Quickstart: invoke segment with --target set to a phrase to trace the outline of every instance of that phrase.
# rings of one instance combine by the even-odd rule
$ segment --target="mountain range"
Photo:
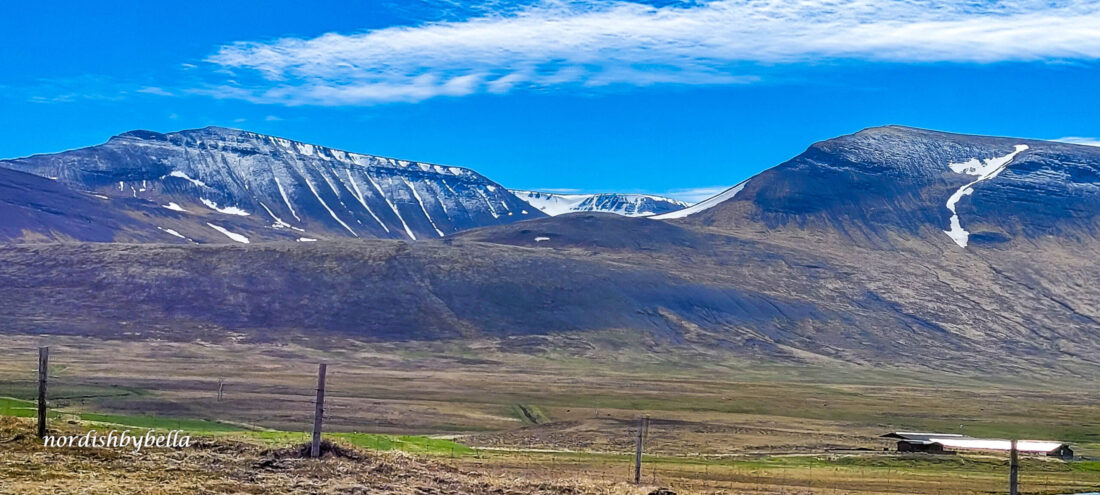
[[[642,194],[607,193],[585,194],[568,194],[518,190],[512,190],[519,198],[551,216],[580,212],[604,212],[636,217],[647,216],[677,211],[689,206],[686,202],[659,196]]]
[[[152,141],[145,155],[76,151],[0,163],[55,179],[0,169],[4,214],[0,234],[22,241],[0,250],[0,323],[12,332],[119,334],[182,339],[241,333],[263,339],[304,332],[384,340],[489,339],[504,347],[570,338],[572,352],[584,354],[617,341],[607,336],[625,332],[648,342],[696,353],[730,353],[812,363],[884,363],[952,369],[1039,369],[1049,373],[1090,372],[1100,363],[1100,263],[1100,148],[1025,139],[972,136],[887,125],[813,144],[802,154],[740,182],[718,196],[680,210],[639,218],[595,212],[548,215],[471,171],[460,188],[448,173],[417,165],[353,169],[348,162],[318,158],[306,172],[266,155],[237,154],[244,167],[189,150],[156,161],[174,141],[140,136],[113,139]],[[218,219],[262,219],[263,241],[327,234],[330,242],[193,245],[164,245],[155,228],[137,230],[127,221],[172,228],[166,212],[201,216],[194,229]],[[355,240],[333,216],[354,230],[371,218],[354,194],[355,186],[333,178],[349,170],[398,189],[380,188],[404,219],[424,206],[415,235]],[[409,169],[456,189],[441,199],[403,182]],[[265,166],[296,171],[294,191],[284,202]],[[508,204],[512,217],[479,210],[482,193]],[[205,188],[191,181],[236,185],[231,195],[193,197]],[[60,239],[119,240],[142,244],[41,242]],[[451,229],[434,236],[428,218]],[[305,231],[271,227],[278,219]],[[394,201],[403,185],[407,195],[400,205]],[[203,155],[200,167],[184,158]],[[162,207],[174,202],[189,213]],[[249,217],[218,210],[243,209]],[[286,219],[293,207],[301,222]]]

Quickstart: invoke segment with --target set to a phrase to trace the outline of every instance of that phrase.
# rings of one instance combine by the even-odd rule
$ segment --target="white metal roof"
[[[896,432],[888,436],[900,437],[907,440],[924,444],[931,443],[938,443],[946,447],[959,449],[1007,451],[1011,450],[1011,441],[998,439],[980,439],[957,434],[902,432]],[[1064,442],[1035,440],[1017,440],[1017,450],[1023,452],[1036,452],[1049,453],[1065,445]]]

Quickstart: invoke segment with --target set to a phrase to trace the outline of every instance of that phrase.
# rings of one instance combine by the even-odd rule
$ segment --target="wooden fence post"
[[[639,416],[639,419],[636,440],[635,462],[634,477],[634,482],[636,485],[641,483],[641,469],[644,433],[648,426],[648,416]]]
[[[1019,462],[1017,440],[1011,440],[1010,453],[1009,493],[1011,495],[1018,495],[1018,484]]]
[[[322,431],[322,423],[324,411],[324,400],[326,371],[327,365],[324,363],[319,364],[317,392],[316,397],[315,419],[313,430],[311,453],[311,457],[315,458],[320,456],[320,446]]]
[[[47,431],[47,388],[48,366],[48,347],[39,347],[39,354],[38,377],[38,415],[37,434],[39,438],[44,438]]]

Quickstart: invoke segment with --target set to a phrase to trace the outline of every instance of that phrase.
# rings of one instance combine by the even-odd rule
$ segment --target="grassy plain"
[[[587,479],[607,487],[630,478],[634,424],[639,413],[653,418],[646,440],[645,481],[691,493],[998,493],[1004,489],[1005,459],[998,455],[906,456],[882,451],[891,446],[878,436],[892,430],[930,430],[986,436],[1068,440],[1083,457],[1100,456],[1100,391],[1087,387],[1087,376],[1062,379],[949,374],[930,369],[884,369],[837,363],[763,363],[702,350],[672,352],[648,342],[623,344],[620,333],[593,336],[585,347],[568,337],[454,343],[365,343],[350,341],[290,340],[279,343],[183,343],[159,341],[111,341],[74,337],[6,337],[0,350],[0,415],[29,416],[37,345],[51,345],[51,401],[61,422],[73,421],[82,428],[115,425],[137,428],[182,429],[233,442],[276,448],[305,442],[313,413],[312,400],[317,362],[329,362],[326,430],[335,442],[376,451],[398,450],[432,458],[459,471],[535,480]],[[1056,494],[1100,488],[1100,463],[1028,458],[1022,476],[1025,493]],[[224,400],[217,401],[218,381],[225,382]]]

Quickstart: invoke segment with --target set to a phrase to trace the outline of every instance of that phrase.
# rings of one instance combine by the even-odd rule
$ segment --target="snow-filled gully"
[[[951,211],[950,228],[944,232],[959,246],[965,248],[968,243],[970,233],[962,228],[960,219],[956,209],[958,201],[974,192],[973,186],[979,183],[997,177],[1012,161],[1016,155],[1028,149],[1027,145],[1020,144],[1015,146],[1015,151],[1004,156],[984,160],[974,159],[961,163],[950,163],[949,167],[956,173],[978,176],[975,180],[963,186],[950,196],[946,203],[947,209]]]

